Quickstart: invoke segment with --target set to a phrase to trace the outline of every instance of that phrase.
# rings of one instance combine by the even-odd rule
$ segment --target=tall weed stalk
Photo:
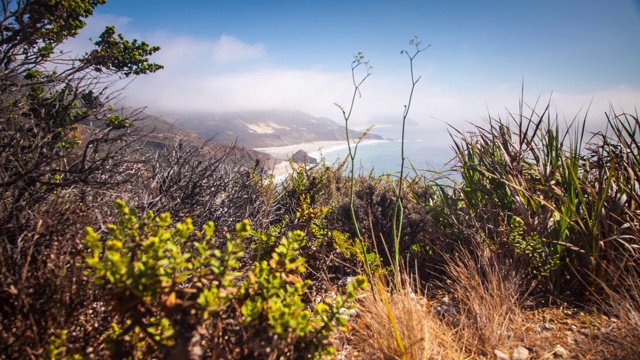
[[[372,275],[370,265],[366,255],[367,253],[366,246],[361,234],[356,216],[354,202],[355,190],[355,159],[360,141],[362,138],[361,136],[352,147],[349,131],[349,121],[351,117],[356,98],[361,95],[360,88],[366,79],[372,74],[369,62],[364,60],[364,55],[360,52],[355,55],[351,65],[351,71],[353,86],[353,92],[348,110],[336,103],[335,105],[341,110],[345,124],[345,132],[348,149],[348,156],[350,163],[350,188],[349,192],[350,206],[350,211],[353,223],[359,243],[361,244],[365,268],[370,281],[372,281]],[[356,73],[357,69],[363,65],[366,72],[361,78],[357,78]]]
[[[416,78],[414,74],[414,69],[413,62],[419,53],[428,49],[430,45],[420,49],[421,42],[415,37],[409,41],[409,45],[416,47],[412,54],[405,50],[401,50],[401,54],[406,55],[409,60],[411,79],[411,87],[407,103],[404,107],[402,118],[401,151],[401,161],[397,189],[397,197],[394,212],[393,222],[394,238],[394,269],[398,274],[399,266],[399,245],[402,234],[403,210],[403,200],[404,170],[406,157],[405,156],[405,136],[406,122],[411,106],[414,92],[416,85],[422,76]]]

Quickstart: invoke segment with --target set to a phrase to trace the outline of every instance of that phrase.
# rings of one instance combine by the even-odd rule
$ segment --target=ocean
[[[454,156],[450,141],[443,141],[442,137],[448,137],[447,133],[442,133],[440,139],[434,140],[434,134],[418,127],[409,127],[405,132],[405,174],[411,174],[414,168],[418,170],[442,171],[447,169],[450,161]],[[399,173],[401,161],[401,128],[390,126],[375,128],[373,132],[383,136],[387,140],[373,141],[368,141],[359,145],[356,155],[356,166],[357,173],[367,174],[371,172],[375,175],[380,175],[392,173]],[[346,145],[332,148],[319,152],[311,153],[310,156],[323,159],[329,163],[339,162],[347,157],[348,151]]]

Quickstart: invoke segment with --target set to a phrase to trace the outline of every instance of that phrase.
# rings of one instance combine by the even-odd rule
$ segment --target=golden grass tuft
[[[448,280],[446,287],[454,301],[443,309],[433,300],[429,300],[418,291],[406,273],[400,276],[392,286],[385,287],[379,279],[370,292],[359,301],[358,316],[351,333],[353,342],[359,345],[364,358],[387,359],[459,359],[492,356],[495,349],[507,351],[523,343],[524,337],[521,310],[521,283],[516,273],[496,259],[495,253],[479,243],[469,250],[461,248],[456,257],[448,257],[446,268]]]
[[[402,276],[394,291],[388,291],[380,281],[372,286],[372,292],[360,299],[358,310],[358,319],[353,326],[351,333],[353,342],[359,344],[363,358],[374,359],[441,359],[462,358],[464,351],[464,342],[457,338],[456,331],[444,322],[431,310],[432,304],[422,296],[414,291],[408,276]]]
[[[622,358],[635,358],[639,357],[637,350],[640,339],[640,284],[639,275],[635,268],[626,270],[617,269],[610,271],[617,273],[618,280],[616,286],[604,286],[605,290],[605,295],[597,298],[601,306],[615,321],[614,325],[602,340],[609,343],[615,348],[619,350],[618,354]]]
[[[447,258],[446,270],[449,281],[448,286],[459,309],[459,331],[467,334],[466,339],[469,345],[486,353],[491,353],[496,349],[508,349],[518,345],[522,338],[520,332],[522,328],[521,301],[522,285],[515,269],[497,258],[496,253],[490,250],[484,242],[474,241],[471,249],[459,249],[457,256]]]

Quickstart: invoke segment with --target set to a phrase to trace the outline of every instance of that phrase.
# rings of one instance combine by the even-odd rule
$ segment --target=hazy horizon
[[[153,59],[166,67],[156,74],[137,78],[123,91],[125,105],[147,106],[151,113],[186,111],[221,112],[259,110],[297,110],[340,122],[341,114],[334,104],[348,105],[352,91],[350,65],[355,53],[362,51],[373,67],[371,77],[362,85],[362,97],[357,100],[351,125],[370,124],[374,118],[400,118],[410,90],[409,62],[400,50],[413,50],[407,43],[415,34],[430,48],[415,59],[415,74],[422,77],[416,88],[410,118],[426,128],[445,129],[447,124],[462,126],[467,123],[517,110],[523,82],[526,104],[550,101],[562,120],[569,120],[588,109],[591,126],[599,127],[604,120],[602,113],[611,106],[634,112],[640,98],[640,49],[637,42],[640,37],[640,1],[632,0],[605,2],[561,1],[514,2],[508,1],[475,2],[403,1],[300,2],[290,1],[185,2],[178,4],[164,0],[110,0],[107,5],[98,7],[95,16],[88,19],[88,27],[68,46],[75,51],[90,48],[89,36],[95,37],[105,25],[112,24],[128,38],[137,38],[163,48]]]

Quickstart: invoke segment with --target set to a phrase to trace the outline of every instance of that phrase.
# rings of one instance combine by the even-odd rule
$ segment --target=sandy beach
[[[273,174],[277,182],[283,180],[286,175],[292,171],[288,160],[293,154],[299,150],[302,150],[308,153],[310,157],[313,157],[319,160],[322,156],[322,154],[331,151],[342,149],[347,147],[346,141],[317,141],[313,142],[292,145],[276,147],[256,148],[254,150],[270,154],[274,157],[283,161],[275,166]],[[361,141],[361,144],[365,144],[383,141],[385,140],[366,139]]]
[[[347,145],[345,141],[318,141],[278,147],[257,148],[253,149],[255,150],[267,153],[281,160],[287,160],[292,155],[299,150],[302,150],[306,152],[311,156],[312,153],[317,153],[325,151],[329,151],[346,147]]]

